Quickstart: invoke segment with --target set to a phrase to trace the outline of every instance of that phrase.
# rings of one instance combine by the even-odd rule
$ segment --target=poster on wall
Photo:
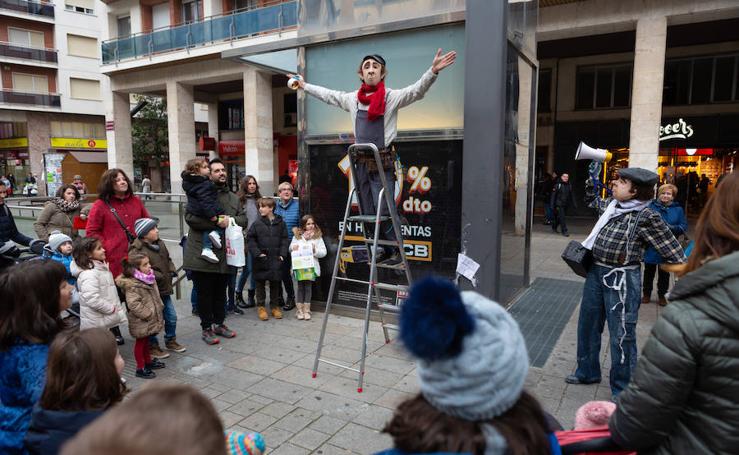
[[[414,279],[432,273],[453,278],[460,244],[462,141],[428,141],[397,144],[399,161],[396,165],[396,184],[394,190],[394,198],[401,222],[405,250]],[[368,255],[363,239],[363,223],[349,222],[345,244],[341,252],[337,251],[340,232],[344,225],[343,218],[348,196],[353,186],[346,145],[310,145],[310,208],[304,208],[301,212],[313,214],[322,230],[329,254],[322,261],[321,269],[325,271],[319,281],[316,299],[326,301],[336,253],[340,255],[340,275],[365,281],[369,276]],[[335,303],[361,307],[366,303],[366,285],[338,281]],[[379,269],[379,282],[405,284],[404,274],[395,270]],[[382,294],[388,303],[405,297],[389,291]],[[355,197],[351,214],[359,214]]]
[[[66,154],[58,153],[46,153],[44,156],[44,167],[47,195],[54,195],[59,187],[63,185],[62,174],[62,161]]]

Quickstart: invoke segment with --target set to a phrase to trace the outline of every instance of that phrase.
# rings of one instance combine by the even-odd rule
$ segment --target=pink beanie
[[[607,425],[611,414],[616,410],[616,405],[609,401],[590,401],[579,408],[576,413],[575,420],[575,430],[585,430]]]

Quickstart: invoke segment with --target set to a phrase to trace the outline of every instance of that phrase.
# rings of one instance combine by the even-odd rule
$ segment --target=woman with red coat
[[[134,224],[139,218],[151,218],[140,199],[133,194],[132,185],[130,180],[122,169],[113,168],[108,170],[102,175],[98,188],[98,199],[93,205],[89,213],[85,236],[99,238],[105,250],[111,273],[116,277],[122,273],[122,259],[127,257],[129,241],[129,236],[135,239]],[[119,345],[124,343],[120,334],[120,330],[116,327],[112,330]]]

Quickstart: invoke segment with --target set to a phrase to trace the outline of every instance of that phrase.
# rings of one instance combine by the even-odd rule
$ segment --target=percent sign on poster
[[[408,170],[406,180],[411,183],[409,190],[409,194],[419,193],[420,194],[425,194],[431,189],[432,183],[430,178],[426,174],[428,171],[428,166],[424,166],[420,168],[416,166],[411,166]],[[404,201],[402,205],[404,212],[409,213],[416,213],[420,214],[429,213],[432,208],[431,202],[427,200],[422,200],[413,196],[409,196],[407,200]]]

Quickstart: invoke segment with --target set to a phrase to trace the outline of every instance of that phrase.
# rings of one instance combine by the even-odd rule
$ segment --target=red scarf
[[[359,102],[365,105],[369,104],[368,115],[368,120],[373,121],[384,114],[386,109],[385,92],[385,88],[384,81],[381,82],[375,86],[370,86],[365,83],[362,83],[357,95]],[[368,96],[369,94],[373,94],[373,96]]]

